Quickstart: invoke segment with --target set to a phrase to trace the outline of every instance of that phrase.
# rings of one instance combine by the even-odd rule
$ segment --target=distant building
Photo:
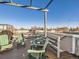
[[[27,29],[16,29],[16,34],[22,33],[26,34],[30,31]]]
[[[47,31],[50,32],[52,33],[57,32],[53,29]]]
[[[44,32],[44,30],[36,30],[36,32]]]
[[[70,32],[79,32],[79,27],[75,27],[77,28],[70,28]]]
[[[69,32],[69,28],[65,27],[61,27],[63,28],[58,28],[54,29],[56,33],[57,32]]]
[[[0,24],[0,31],[5,30],[9,30],[13,32],[14,28],[15,30],[14,26],[7,24]]]

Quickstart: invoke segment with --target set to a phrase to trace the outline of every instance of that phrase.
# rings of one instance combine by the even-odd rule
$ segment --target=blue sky
[[[48,27],[63,27],[63,26],[69,26],[70,27],[71,26],[71,27],[79,26],[79,0],[54,0],[53,3],[48,8],[49,9],[49,12],[48,12]],[[11,24],[17,27],[21,27],[24,26],[24,27],[30,27],[34,25],[36,25],[36,26],[43,26],[43,13],[39,11],[31,10],[30,9],[21,8],[21,7],[8,6],[8,5],[0,5],[0,24]],[[43,5],[44,6],[45,4],[44,3],[46,3],[45,0],[43,1],[43,0],[41,1],[40,0],[37,1],[37,0],[36,1],[34,0],[35,2],[34,2],[35,5],[32,6],[39,6],[39,7]],[[26,3],[28,3],[28,2],[25,2],[25,0],[17,0],[17,1],[16,0],[13,0],[14,2],[16,2],[16,3],[20,3],[25,5]],[[42,4],[39,3],[39,5],[38,5],[38,2],[41,2]],[[43,4],[42,2],[44,2]],[[36,4],[35,3],[36,3]]]

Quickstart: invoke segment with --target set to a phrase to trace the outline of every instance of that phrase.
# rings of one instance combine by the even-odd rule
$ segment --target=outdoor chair
[[[21,32],[21,34],[19,34],[16,41],[17,43],[17,45],[21,45],[24,46],[25,44],[24,40],[24,36]]]
[[[9,42],[8,35],[0,35],[0,52],[10,49],[12,49],[13,45],[13,44]]]

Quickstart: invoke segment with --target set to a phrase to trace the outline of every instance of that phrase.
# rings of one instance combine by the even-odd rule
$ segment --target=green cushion
[[[17,41],[18,43],[22,43],[24,39],[21,33],[20,35],[19,33]]]
[[[0,52],[8,49],[10,49],[14,46],[11,44],[5,46],[1,46]]]
[[[39,54],[40,53],[45,53],[45,50],[30,50],[30,49],[26,51],[29,53],[35,53]]]
[[[0,35],[0,45],[5,45],[9,44],[8,35]]]
[[[30,55],[31,59],[37,59],[38,58],[43,59],[43,55],[45,55],[45,50],[29,50],[27,51],[31,56]]]

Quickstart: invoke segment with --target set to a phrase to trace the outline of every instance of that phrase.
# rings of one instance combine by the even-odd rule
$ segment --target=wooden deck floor
[[[12,48],[14,49],[6,52],[0,53],[0,59],[28,59],[28,55],[27,51],[30,47],[30,40],[27,40],[26,43],[25,49],[24,47],[20,47],[18,48],[17,49],[16,44],[14,44],[15,46]],[[57,59],[55,55],[49,50],[47,50],[48,59]]]
[[[51,51],[49,50],[47,51],[48,59],[57,59],[56,55]]]
[[[26,42],[26,46],[25,47],[21,47],[17,48],[15,43],[13,49],[13,50],[8,51],[1,53],[0,54],[0,59],[28,59],[28,55],[27,51],[30,47],[30,41],[29,38]],[[67,53],[61,53],[61,58],[60,59],[79,59],[79,57],[75,57],[72,55],[66,52]],[[56,56],[56,54],[52,51],[51,50],[48,46],[47,51],[47,53],[48,59],[58,59]]]

